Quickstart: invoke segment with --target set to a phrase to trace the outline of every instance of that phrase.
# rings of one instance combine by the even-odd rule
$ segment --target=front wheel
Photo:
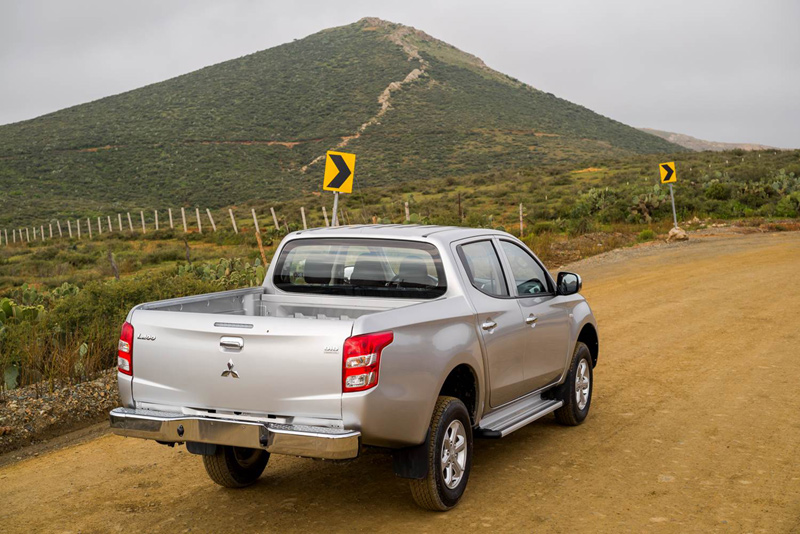
[[[569,372],[564,384],[560,385],[559,397],[564,403],[562,407],[555,411],[556,420],[562,425],[571,426],[576,426],[582,423],[588,415],[591,403],[593,384],[593,372],[591,352],[584,343],[578,342],[575,349]]]
[[[431,420],[428,441],[428,474],[424,479],[410,480],[411,492],[416,503],[423,508],[436,511],[445,511],[454,507],[459,501],[463,494],[467,484],[472,464],[473,444],[472,429],[469,414],[465,405],[458,398],[439,396]]]
[[[208,475],[215,483],[228,488],[242,488],[253,484],[260,477],[267,465],[270,455],[266,450],[255,449],[227,446],[217,446],[215,455],[203,455],[203,463]]]

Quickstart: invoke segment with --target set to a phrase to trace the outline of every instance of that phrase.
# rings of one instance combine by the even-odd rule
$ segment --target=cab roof
[[[506,232],[490,229],[449,226],[405,224],[376,224],[372,225],[354,225],[334,227],[323,227],[293,232],[286,237],[297,238],[303,238],[354,237],[384,239],[429,239],[444,242],[451,242],[478,235],[495,235],[510,236]]]

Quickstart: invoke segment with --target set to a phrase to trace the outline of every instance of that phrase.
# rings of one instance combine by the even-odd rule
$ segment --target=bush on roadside
[[[638,234],[637,239],[640,242],[644,242],[649,241],[655,238],[656,234],[653,230],[648,228],[648,229],[643,230]]]

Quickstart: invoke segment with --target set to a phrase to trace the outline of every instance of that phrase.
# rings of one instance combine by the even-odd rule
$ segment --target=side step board
[[[482,419],[479,426],[476,430],[476,437],[487,438],[501,438],[546,415],[560,408],[564,402],[560,400],[544,399],[539,395],[533,395],[516,401],[489,414]]]

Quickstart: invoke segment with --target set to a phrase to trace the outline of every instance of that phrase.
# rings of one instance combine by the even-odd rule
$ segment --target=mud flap
[[[428,442],[430,435],[430,429],[426,434],[425,440],[420,445],[393,450],[393,468],[396,476],[403,478],[416,479],[424,479],[428,474]]]
[[[188,452],[198,455],[213,456],[216,452],[217,445],[213,444],[193,442],[186,442],[186,447]]]

